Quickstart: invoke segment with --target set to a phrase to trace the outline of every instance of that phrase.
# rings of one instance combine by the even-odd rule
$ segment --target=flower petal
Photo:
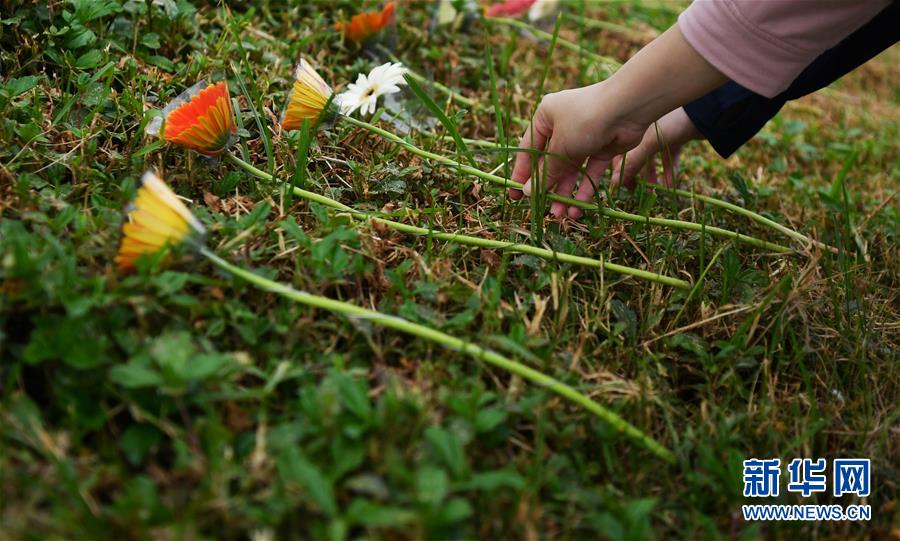
[[[164,110],[166,116],[164,137],[166,141],[181,145],[206,155],[214,155],[220,153],[232,142],[236,129],[227,84],[223,81],[211,85],[207,85],[192,95],[184,96],[196,90],[197,84],[174,101],[175,106],[168,111]]]
[[[191,233],[201,236],[206,232],[201,224],[174,193],[158,176],[151,172],[146,172],[142,178],[142,184],[127,214],[127,222],[122,226],[123,236],[115,261],[120,271],[127,271],[134,268],[135,260],[140,256],[158,252],[168,245],[176,245],[182,243]]]

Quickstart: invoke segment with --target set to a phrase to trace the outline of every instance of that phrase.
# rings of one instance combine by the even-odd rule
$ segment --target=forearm
[[[676,24],[633,56],[623,67],[604,83],[602,106],[609,108],[610,113],[633,122],[648,125],[673,110],[701,96],[725,83],[728,79],[694,50],[684,38]]]

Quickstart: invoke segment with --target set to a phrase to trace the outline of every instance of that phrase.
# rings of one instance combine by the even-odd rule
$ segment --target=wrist
[[[676,24],[640,51],[612,76],[601,83],[603,87],[602,107],[608,109],[607,113],[620,119],[647,126],[661,117],[726,82],[727,78],[712,66],[687,43]]]
[[[618,72],[603,82],[602,97],[598,98],[597,102],[604,116],[612,120],[614,124],[628,123],[647,127],[666,112],[657,113],[658,105],[658,99],[650,93],[643,91],[640,86],[629,73]]]

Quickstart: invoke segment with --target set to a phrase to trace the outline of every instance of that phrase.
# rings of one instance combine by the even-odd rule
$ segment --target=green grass
[[[890,539],[900,518],[897,499],[898,455],[900,165],[896,48],[821,94],[791,104],[735,157],[723,162],[705,145],[691,144],[682,155],[681,189],[730,202],[755,213],[751,219],[701,199],[644,189],[604,193],[604,210],[575,223],[555,221],[505,197],[505,188],[462,167],[442,166],[353,123],[337,122],[288,134],[275,127],[297,57],[304,53],[336,88],[379,63],[341,42],[332,27],[338,15],[358,12],[356,3],[236,2],[230,10],[197,2],[85,2],[5,3],[0,17],[0,342],[0,539],[249,539],[270,532],[273,539]],[[579,17],[564,17],[551,57],[552,22],[535,41],[513,25],[473,23],[468,34],[426,33],[427,13],[402,5],[393,55],[417,69],[420,96],[407,89],[398,100],[403,113],[384,109],[377,124],[417,148],[505,177],[505,161],[540,95],[594,80],[612,58],[622,63],[638,46],[635,36],[666,28],[678,14],[667,3],[587,3],[573,13],[611,24],[579,27]],[[553,377],[622,418],[675,454],[668,464],[590,413],[517,376],[363,319],[334,316],[257,289],[189,253],[169,267],[150,259],[128,277],[113,269],[123,210],[147,168],[157,168],[208,227],[208,246],[229,262],[304,291],[391,314],[480,346]],[[871,457],[873,519],[867,523],[746,524],[740,516],[743,458]],[[203,77],[226,77],[240,112],[238,154],[275,177],[260,181],[225,158],[211,161],[142,135],[151,112]],[[536,254],[573,254],[572,262],[455,243],[429,230],[481,237],[491,245],[538,244]],[[691,288],[675,288],[608,271],[603,265],[627,266],[687,281]],[[800,250],[784,256],[713,233],[714,227]],[[354,212],[337,212],[285,190],[286,183],[335,199]],[[792,242],[770,220],[836,248],[836,253]],[[777,503],[832,503],[829,494],[803,500],[784,494]],[[666,219],[701,224],[697,231],[667,228]],[[475,105],[448,96],[427,82],[439,82]],[[578,258],[603,262],[595,269],[576,264]],[[398,229],[363,215],[402,224]]]

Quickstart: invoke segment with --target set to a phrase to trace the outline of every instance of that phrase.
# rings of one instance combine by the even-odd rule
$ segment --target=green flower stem
[[[734,204],[712,197],[683,190],[668,187],[657,184],[641,181],[641,184],[652,189],[702,201],[711,205],[726,209],[744,216],[755,222],[772,228],[804,244],[811,243],[822,249],[837,253],[836,249],[824,243],[810,238],[805,235],[779,223],[750,210]]]
[[[812,243],[822,249],[837,253],[836,249],[826,244],[811,238],[797,231],[748,209],[713,197],[643,181],[638,181],[643,185],[648,188],[706,202],[708,204],[740,214],[759,224],[770,227],[804,244]],[[463,138],[464,142],[470,147],[496,148],[496,143],[488,140]],[[449,140],[449,136],[430,133],[429,136],[443,140]]]
[[[462,137],[463,142],[468,146],[472,147],[496,149],[499,145],[496,143],[491,141],[479,139],[473,139]],[[452,136],[446,134],[442,135],[431,132],[422,132],[430,137],[451,143],[454,142]]]
[[[360,319],[433,342],[450,350],[459,352],[521,377],[530,382],[551,391],[590,412],[628,438],[644,447],[667,462],[674,462],[674,457],[669,450],[615,413],[599,404],[570,386],[539,371],[490,350],[423,325],[344,302],[304,292],[266,278],[225,261],[207,248],[202,248],[201,253],[220,269],[249,282],[261,289],[309,306]]]
[[[556,38],[556,44],[560,46],[581,54],[604,67],[608,73],[612,73],[622,66],[621,64],[611,57],[603,56],[587,50],[575,43],[558,36]],[[529,32],[545,40],[553,40],[553,34],[539,29],[525,22],[515,19],[503,17],[485,17],[485,19],[491,22],[515,27]]]
[[[556,194],[548,193],[549,199],[561,202],[584,209],[595,211],[609,217],[644,224],[706,233],[723,238],[732,239],[762,249],[780,253],[793,253],[790,248],[725,229],[687,221],[643,216],[600,206],[595,204]],[[510,188],[522,189],[523,184],[494,175],[419,148],[398,136],[371,124],[348,116],[342,116],[342,119],[356,126],[367,130],[401,146],[416,155],[457,169],[487,181]]]
[[[381,218],[352,208],[323,196],[295,188],[295,195],[347,212],[355,216],[368,219],[404,233],[421,236],[426,236],[449,242],[486,248],[493,248],[532,255],[548,260],[569,263],[596,268],[603,268],[607,270],[682,289],[690,288],[690,283],[683,280],[643,270],[607,262],[596,259],[563,253],[531,245],[487,239],[456,233],[442,232]]]
[[[487,239],[456,233],[443,232],[386,219],[358,210],[325,196],[295,187],[292,189],[295,195],[337,210],[348,213],[359,218],[368,219],[404,233],[421,236],[427,236],[449,242],[486,248],[494,248],[532,255],[548,260],[574,264],[595,268],[600,268],[669,286],[684,289],[692,287],[689,282],[680,279],[630,267],[607,262],[596,259],[563,253],[531,245]],[[231,161],[258,178],[271,181],[274,177],[229,153]]]

